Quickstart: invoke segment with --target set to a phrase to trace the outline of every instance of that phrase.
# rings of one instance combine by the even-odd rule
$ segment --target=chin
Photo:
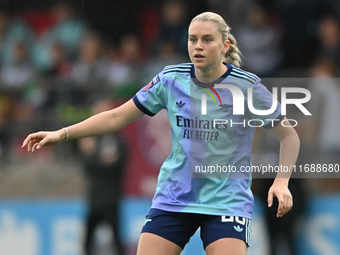
[[[193,62],[193,63],[196,68],[203,69],[207,66],[205,63],[199,62]]]

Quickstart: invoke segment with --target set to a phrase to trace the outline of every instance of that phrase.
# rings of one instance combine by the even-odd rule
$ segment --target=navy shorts
[[[200,235],[203,242],[204,249],[211,243],[222,238],[235,238],[243,240],[250,248],[251,236],[251,220],[243,217],[229,216],[220,216],[200,214],[176,212],[170,212],[152,208],[146,216],[145,222],[141,232],[153,233],[166,239],[178,245],[183,249],[200,226]]]

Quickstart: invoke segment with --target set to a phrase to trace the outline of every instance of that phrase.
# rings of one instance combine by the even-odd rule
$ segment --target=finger
[[[293,202],[293,197],[291,195],[290,200],[290,208],[292,208],[294,203]]]
[[[38,144],[37,142],[36,148],[35,146],[36,150],[37,150],[41,148],[42,147],[44,146],[42,145],[41,144],[42,141],[41,140]]]
[[[268,207],[271,207],[273,203],[273,192],[270,190],[268,193],[268,199],[267,197]]]
[[[284,207],[280,213],[279,212],[278,217],[282,217],[283,216],[288,212],[289,212],[291,208],[289,207]]]
[[[38,142],[34,143],[34,144],[32,148],[32,153],[33,153],[39,149],[41,148],[39,147],[38,147],[40,143]]]
[[[281,217],[285,215],[285,214],[291,210],[292,206],[292,197],[290,196],[288,196],[284,198],[284,200],[282,204],[282,208],[279,208],[278,210],[277,217]]]
[[[29,141],[27,146],[28,152],[32,152],[33,145],[38,142],[36,139],[31,140]]]
[[[50,140],[47,136],[38,143],[37,144],[36,148],[37,150],[45,146],[47,142],[48,143]]]
[[[28,141],[27,147],[27,151],[30,152],[31,152],[33,145],[35,141],[29,140],[31,141]]]
[[[22,146],[21,148],[25,148],[27,146],[28,142],[27,139],[29,138],[27,138],[23,141]]]
[[[287,195],[287,197],[285,197],[285,206],[289,211],[291,209],[292,205],[292,196],[291,195]]]
[[[32,140],[31,135],[30,135],[28,136],[27,137],[23,142],[22,147],[23,148],[27,147],[30,141]]]
[[[292,209],[293,205],[293,201],[292,196],[289,196],[287,199],[287,206],[286,204],[287,209],[286,213],[290,211]]]
[[[279,195],[278,197],[277,195],[278,203],[277,217],[281,217],[283,212],[284,212],[285,208],[285,202],[283,197]]]
[[[43,147],[49,142],[50,142],[51,139],[47,136],[46,136],[36,144],[35,149],[38,150]]]
[[[37,147],[41,141],[37,140],[34,140],[34,142],[32,142],[31,147],[31,151],[34,153],[37,149]]]
[[[283,207],[279,209],[277,213],[277,217],[281,217],[285,215],[289,210],[286,206],[283,206]]]

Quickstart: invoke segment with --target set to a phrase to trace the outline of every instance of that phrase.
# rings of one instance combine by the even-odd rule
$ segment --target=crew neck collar
[[[195,69],[193,64],[192,63],[190,73],[193,83],[194,81],[194,84],[200,87],[206,88],[207,86],[204,84],[210,85],[208,86],[214,87],[216,83],[217,84],[221,83],[230,73],[232,70],[233,66],[230,64],[223,62],[224,65],[226,65],[227,69],[225,73],[220,77],[212,82],[208,83],[204,83],[198,80],[195,74]]]

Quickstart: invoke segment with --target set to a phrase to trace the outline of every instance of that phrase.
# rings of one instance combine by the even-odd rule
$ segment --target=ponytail
[[[240,50],[238,49],[236,39],[230,34],[228,35],[228,39],[230,42],[230,47],[228,51],[226,52],[225,57],[225,62],[234,65],[234,66],[239,68],[242,64],[241,55],[242,57]]]

